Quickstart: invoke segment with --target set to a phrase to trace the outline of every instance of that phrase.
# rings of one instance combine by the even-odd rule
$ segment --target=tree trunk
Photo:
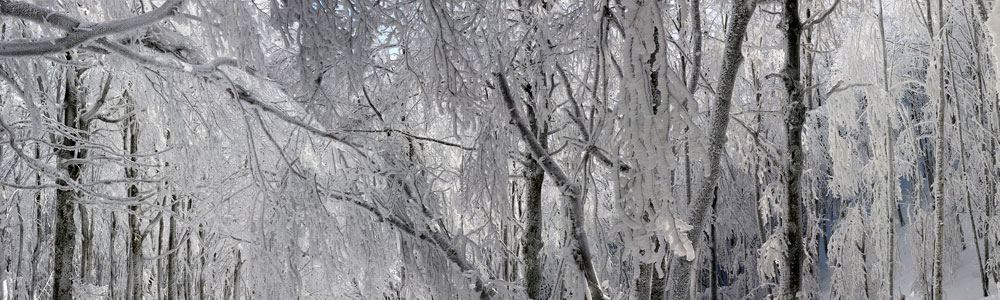
[[[495,73],[498,82],[502,98],[523,140],[527,143],[533,157],[545,170],[562,190],[562,194],[569,200],[568,216],[570,223],[569,233],[572,238],[569,246],[575,263],[583,274],[587,282],[592,299],[600,299],[604,298],[593,263],[584,221],[585,217],[583,208],[585,200],[580,187],[570,180],[539,142],[532,134],[529,126],[515,103],[505,76],[500,73]]]
[[[711,204],[713,192],[721,170],[719,163],[726,141],[726,132],[728,127],[730,107],[735,80],[740,66],[743,60],[742,47],[748,24],[756,8],[756,0],[752,0],[748,2],[739,1],[733,2],[733,13],[730,19],[722,64],[718,90],[714,104],[709,133],[709,141],[707,166],[709,173],[704,181],[695,204],[694,213],[691,219],[692,228],[688,231],[687,235],[694,249],[698,251],[701,238],[707,221],[712,219],[707,212]],[[681,258],[674,274],[674,298],[679,299],[690,299],[689,288],[691,269],[691,261]]]
[[[205,271],[206,263],[205,242],[205,232],[203,224],[199,224],[199,237],[198,241],[199,249],[199,257],[200,262],[198,276],[198,290],[199,300],[205,300]]]
[[[179,250],[177,244],[179,238],[177,232],[177,219],[180,215],[180,202],[175,195],[171,195],[172,202],[171,207],[172,215],[169,222],[169,237],[167,251],[173,251],[168,255],[167,268],[167,295],[169,299],[178,299],[177,281],[179,264],[177,260]]]
[[[887,238],[889,242],[887,253],[888,258],[886,267],[888,271],[888,298],[892,299],[894,296],[894,275],[896,239],[895,225],[892,211],[895,207],[902,225],[903,220],[901,212],[899,208],[896,196],[896,186],[898,183],[894,168],[894,150],[893,127],[889,126],[885,139],[888,148],[887,152],[889,169],[888,180],[888,187],[890,190],[888,202],[886,205],[887,223]],[[882,0],[879,0],[879,25],[881,45],[883,80],[883,87],[884,97],[891,97],[890,88],[890,82],[885,33]],[[881,101],[886,101],[891,105],[895,106],[894,100],[890,98],[881,99]]]
[[[40,263],[45,234],[43,225],[46,222],[43,219],[42,191],[38,190],[35,196],[35,244],[32,253],[32,268],[29,289],[29,297],[32,299],[37,299],[38,297],[36,288],[37,284],[40,280],[39,276],[41,268]],[[40,147],[37,143],[35,146],[34,157],[36,160],[40,159]],[[36,172],[35,183],[37,186],[42,184],[40,172]]]
[[[786,50],[786,60],[783,72],[783,82],[788,96],[789,108],[786,121],[787,139],[787,148],[790,155],[790,161],[785,172],[787,193],[785,214],[786,218],[784,226],[786,245],[785,261],[787,269],[782,276],[782,298],[787,299],[796,299],[801,291],[803,251],[804,250],[801,230],[802,222],[800,214],[803,201],[801,176],[805,165],[805,155],[802,143],[802,132],[807,110],[802,100],[802,91],[799,87],[800,83],[801,62],[800,58],[801,52],[800,42],[802,26],[798,13],[799,5],[798,0],[785,0],[783,10],[785,26]]]
[[[141,208],[137,203],[129,206],[130,213],[128,222],[131,233],[129,263],[127,283],[129,293],[134,300],[143,299],[144,281],[142,278],[144,265],[143,248],[142,220],[139,218],[142,213]],[[126,131],[124,139],[128,153],[132,156],[128,159],[133,163],[127,167],[125,171],[125,177],[132,180],[139,179],[139,175],[136,164],[140,132],[138,122],[133,114],[126,121]],[[128,187],[127,196],[131,198],[139,196],[139,191],[135,182]],[[134,113],[134,105],[127,91],[123,95],[130,106],[129,111]]]
[[[73,279],[77,277],[73,262],[76,241],[74,216],[77,203],[81,196],[79,192],[72,185],[79,184],[83,166],[81,160],[86,158],[86,150],[77,149],[77,139],[85,139],[85,136],[64,136],[61,142],[61,148],[56,150],[65,177],[57,178],[55,183],[61,187],[56,190],[56,214],[54,248],[53,283],[52,298],[58,300],[71,300]],[[82,70],[72,69],[66,71],[65,86],[66,90],[63,104],[63,124],[86,133],[85,123],[78,119],[82,103],[79,88],[81,83],[79,79]],[[67,59],[72,60],[71,56],[67,54]]]
[[[522,240],[524,254],[526,291],[530,299],[542,299],[540,292],[540,287],[543,281],[542,264],[539,257],[543,245],[542,236],[542,194],[545,172],[536,159],[528,159],[525,164],[525,174],[527,182],[525,200],[526,204],[525,217],[525,230]],[[534,109],[529,106],[528,110],[530,127],[543,149],[548,150],[548,121],[539,119]]]
[[[233,300],[241,298],[239,296],[241,288],[241,270],[243,262],[242,260],[241,251],[237,249],[236,256],[236,263],[233,274],[232,279],[232,298]]]
[[[117,213],[113,211],[110,212],[111,218],[111,222],[109,234],[109,246],[108,257],[109,265],[108,288],[110,299],[117,299],[115,291],[117,272],[116,274],[117,267],[115,263],[115,258],[118,254],[115,248],[115,243],[117,234],[118,222]]]
[[[92,252],[92,238],[93,240],[92,224],[93,218],[85,205],[78,205],[79,211],[79,215],[81,239],[80,279],[82,283],[91,283],[90,279],[88,275],[93,268],[94,263],[91,258]]]
[[[945,182],[944,170],[945,134],[944,136],[945,125],[946,101],[944,75],[944,38],[947,34],[942,34],[940,40],[936,42],[940,43],[940,55],[938,61],[938,82],[939,80],[937,119],[935,133],[936,137],[934,171],[936,178],[934,183],[935,213],[936,228],[935,235],[935,257],[933,265],[934,275],[934,300],[943,300],[943,262],[944,208],[944,180]],[[942,0],[938,0],[939,28],[943,28],[944,22],[944,13]]]
[[[718,290],[719,290],[718,279],[719,269],[717,255],[717,244],[715,223],[713,222],[710,227],[710,233],[709,237],[711,245],[710,246],[710,268],[709,273],[711,293],[710,298],[711,300],[715,300],[719,299]],[[713,198],[712,207],[712,212],[717,212],[718,191],[716,188],[716,194]]]
[[[193,293],[192,282],[194,278],[192,274],[191,268],[194,264],[193,257],[193,238],[188,238],[186,244],[187,242],[187,248],[185,264],[184,289],[184,299],[193,299]],[[193,212],[193,198],[188,198],[187,202],[187,209],[188,213]]]

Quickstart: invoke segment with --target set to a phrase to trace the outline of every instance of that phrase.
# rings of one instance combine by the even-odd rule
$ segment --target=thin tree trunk
[[[116,235],[117,237],[118,220],[116,212],[111,211],[111,224],[109,234],[109,249],[108,254],[109,268],[108,287],[110,299],[118,299],[115,292],[116,282],[116,273],[117,267],[115,263],[116,262],[115,258],[118,254],[115,247]]]
[[[139,218],[142,213],[141,208],[137,203],[129,206],[130,213],[128,222],[131,233],[129,263],[127,283],[129,293],[132,300],[143,299],[144,281],[142,277],[144,265],[143,248],[142,220]],[[138,151],[139,135],[140,137],[139,125],[134,115],[132,115],[126,119],[126,131],[124,140],[130,157],[131,164],[125,169],[125,177],[132,180],[139,179],[139,175],[136,164],[138,159],[135,156]],[[136,197],[140,194],[137,185],[134,183],[128,187],[127,193],[128,197]],[[130,106],[130,112],[134,111],[134,105],[127,90],[123,96]]]
[[[965,150],[964,135],[964,128],[962,119],[960,114],[962,113],[961,100],[955,101],[955,114],[960,116],[957,119],[957,127],[959,135],[959,145],[960,161],[962,170],[962,174],[961,178],[964,182],[965,194],[967,209],[973,235],[972,240],[976,252],[979,269],[982,282],[983,297],[988,296],[988,278],[984,267],[982,255],[978,239],[978,229],[975,220],[975,211],[973,208],[971,200],[972,195],[969,186],[969,173],[967,163],[967,155]],[[953,93],[958,96],[957,87],[953,83],[951,86]],[[954,72],[948,72],[952,82],[955,82]],[[950,46],[947,46],[950,54]],[[961,227],[961,223],[958,221],[959,227]]]
[[[719,161],[725,146],[733,89],[739,68],[743,61],[742,46],[748,24],[756,8],[756,0],[752,0],[748,2],[739,1],[733,2],[733,13],[730,19],[722,64],[718,90],[714,104],[709,135],[708,159],[706,167],[709,168],[709,174],[703,182],[691,219],[692,228],[688,231],[687,236],[696,252],[698,251],[701,239],[706,223],[711,219],[708,212],[711,204],[713,191],[717,182],[721,169]],[[678,260],[678,265],[673,276],[674,280],[674,298],[679,299],[690,299],[689,288],[692,261],[683,258]],[[692,255],[689,259],[693,259],[697,255]]]
[[[37,299],[36,289],[38,280],[38,274],[43,272],[37,272],[42,268],[39,264],[42,255],[41,251],[45,238],[44,229],[43,225],[45,221],[43,219],[42,190],[37,190],[35,198],[35,244],[32,253],[32,270],[30,274],[29,297],[32,299]],[[36,160],[40,159],[40,146],[36,143],[34,150],[34,157]],[[40,186],[42,182],[40,172],[36,172],[35,184]]]
[[[155,263],[155,279],[155,289],[156,299],[163,299],[165,298],[163,294],[165,289],[166,276],[166,262],[162,259],[157,259]],[[162,257],[164,252],[166,235],[165,233],[167,220],[171,216],[165,216],[157,221],[158,232],[155,239],[155,255],[158,257]],[[160,207],[167,207],[168,198],[162,198],[160,201]]]
[[[177,299],[179,294],[177,287],[178,272],[179,264],[177,260],[179,249],[177,244],[179,238],[177,232],[177,219],[180,215],[180,201],[176,199],[176,195],[171,195],[172,204],[171,205],[171,210],[174,214],[170,217],[169,226],[169,237],[167,251],[173,251],[168,255],[167,268],[167,295],[169,299]]]
[[[185,265],[184,288],[185,295],[184,299],[193,299],[193,294],[192,281],[194,278],[191,268],[194,264],[192,254],[193,256],[193,238],[188,238],[186,243],[187,243],[186,261]],[[187,209],[189,213],[193,212],[193,198],[188,198]]]
[[[886,237],[889,242],[887,253],[888,258],[886,267],[888,271],[888,298],[893,299],[894,295],[894,276],[896,237],[895,226],[892,209],[896,208],[902,224],[903,218],[896,199],[896,185],[898,182],[894,168],[894,151],[893,126],[888,126],[886,137],[888,164],[888,187],[890,190],[888,202],[886,208],[888,232]],[[884,26],[883,5],[882,0],[879,0],[879,26],[881,42],[883,81],[883,88],[884,96],[889,98],[880,100],[885,101],[894,106],[895,102],[891,99],[889,70]]]
[[[199,224],[199,237],[198,241],[200,262],[198,276],[198,294],[200,300],[205,300],[205,271],[206,263],[205,242],[205,230],[203,224]]]
[[[23,284],[22,273],[23,253],[25,246],[25,225],[24,216],[21,209],[21,199],[15,200],[16,206],[16,211],[18,215],[18,237],[19,243],[16,260],[15,274],[13,280],[14,298],[19,298],[18,292],[23,290],[18,286]]]
[[[719,299],[719,294],[718,296],[719,288],[718,277],[719,270],[717,253],[717,249],[716,224],[713,222],[710,227],[710,244],[710,273],[709,271],[711,294],[711,300],[715,300]],[[717,212],[717,203],[718,199],[717,190],[712,202],[712,208],[713,212]]]
[[[687,87],[692,96],[696,95],[698,88],[698,82],[701,76],[702,56],[703,47],[702,44],[703,37],[701,19],[701,0],[691,0],[689,4],[691,13],[690,15],[691,29],[690,29],[692,41],[691,72]],[[693,200],[692,191],[692,166],[690,156],[690,145],[686,139],[683,143],[684,175],[685,203],[690,206]],[[666,264],[667,261],[665,257],[662,263],[664,270],[663,276],[652,275],[653,279],[650,298],[652,300],[660,300],[664,299],[667,287]],[[687,110],[689,106],[686,99],[682,107]],[[684,132],[686,137],[690,128],[685,125]]]

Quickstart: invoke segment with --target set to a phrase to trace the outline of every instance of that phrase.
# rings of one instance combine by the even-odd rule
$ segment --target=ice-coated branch
[[[403,233],[417,238],[436,247],[443,252],[450,261],[458,266],[463,272],[468,273],[479,274],[475,266],[462,256],[458,252],[451,243],[452,239],[442,232],[433,230],[429,227],[422,231],[418,231],[413,224],[393,215],[385,214],[374,205],[362,201],[347,195],[339,194],[330,194],[335,199],[350,203],[370,213],[376,217],[382,222],[385,222],[398,229]],[[484,281],[481,276],[476,275],[474,289],[481,294],[481,299],[491,299],[495,293],[493,289],[486,287]]]
[[[825,11],[817,17],[813,19],[807,20],[802,23],[802,28],[807,29],[817,24],[821,23],[830,15],[834,12],[840,3],[840,0],[835,0],[833,4]]]
[[[560,64],[556,63],[556,68],[562,79],[567,97],[571,103],[572,107],[570,117],[581,132],[582,139],[587,143],[585,150],[595,157],[600,162],[608,167],[614,167],[616,162],[611,160],[608,156],[603,153],[601,149],[596,146],[592,140],[589,130],[583,122],[583,114],[581,111],[579,103],[574,96],[571,84],[565,71]],[[628,172],[632,170],[628,164],[620,160],[617,161],[619,170],[623,172]]]
[[[572,182],[544,148],[532,132],[528,124],[515,103],[505,76],[503,73],[498,72],[493,74],[497,80],[502,100],[509,111],[511,117],[524,141],[528,144],[530,151],[542,167],[551,177],[556,184],[561,188],[562,194],[570,200],[572,209],[568,215],[571,222],[570,232],[574,239],[576,245],[571,247],[574,261],[584,274],[589,287],[592,299],[604,299],[594,266],[584,225],[584,216],[583,211],[584,201],[580,186]]]
[[[0,57],[35,56],[66,51],[82,44],[86,41],[118,33],[124,32],[148,25],[174,14],[185,0],[170,0],[163,5],[153,10],[135,17],[93,24],[83,24],[68,16],[61,14],[53,14],[39,6],[20,2],[0,1],[0,15],[11,16],[42,23],[54,25],[68,32],[66,36],[47,40],[23,42],[8,42],[0,43]]]

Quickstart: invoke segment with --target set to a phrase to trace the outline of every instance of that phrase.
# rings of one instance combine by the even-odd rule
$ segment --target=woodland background
[[[0,296],[5,299],[546,299],[969,299],[1000,296],[1000,212],[998,206],[1000,110],[994,32],[1000,33],[1000,4],[985,0],[135,0],[0,0]]]

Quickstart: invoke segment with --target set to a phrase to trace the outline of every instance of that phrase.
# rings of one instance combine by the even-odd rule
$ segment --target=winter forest
[[[1000,299],[1000,46],[1000,1],[986,0],[0,0],[0,299],[968,299]]]

